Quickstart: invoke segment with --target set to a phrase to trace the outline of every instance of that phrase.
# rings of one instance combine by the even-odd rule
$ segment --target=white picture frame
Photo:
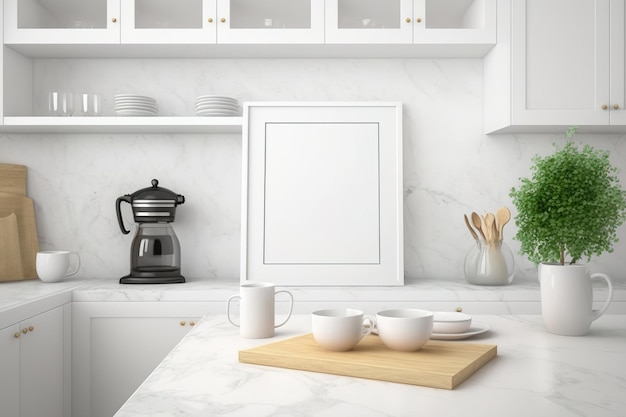
[[[395,286],[404,284],[403,246],[402,105],[396,102],[303,102],[282,102],[278,103],[244,103],[244,120],[243,125],[241,282],[264,281],[286,286]]]

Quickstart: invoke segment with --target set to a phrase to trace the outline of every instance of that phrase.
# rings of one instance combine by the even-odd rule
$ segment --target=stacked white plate
[[[204,95],[197,97],[195,105],[196,109],[196,113],[198,116],[221,117],[225,117],[240,116],[241,114],[239,103],[236,99],[228,97],[212,95]]]
[[[157,116],[158,106],[156,99],[150,97],[132,94],[118,94],[114,96],[114,108],[116,116]]]

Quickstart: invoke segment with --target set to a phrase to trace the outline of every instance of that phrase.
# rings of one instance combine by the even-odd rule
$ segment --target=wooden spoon
[[[487,237],[487,239],[488,243],[492,243],[496,241],[497,237],[494,232],[496,230],[495,227],[495,218],[494,214],[490,213],[487,213],[484,218],[484,222],[485,226],[484,228],[484,232]]]
[[[486,240],[485,234],[482,230],[482,220],[480,216],[475,212],[472,212],[471,215],[472,222],[474,226],[478,231],[483,240]]]
[[[508,223],[511,217],[511,211],[506,207],[500,207],[496,212],[496,219],[498,239],[500,242],[503,238],[503,230],[504,226]]]
[[[473,238],[477,241],[479,240],[478,236],[471,225],[470,224],[468,217],[464,213],[464,217],[465,223]]]

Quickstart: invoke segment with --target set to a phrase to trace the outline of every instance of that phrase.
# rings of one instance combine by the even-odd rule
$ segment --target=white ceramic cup
[[[610,277],[601,273],[590,274],[586,266],[581,264],[563,266],[559,264],[551,264],[541,263],[539,267],[539,273],[542,315],[546,329],[551,333],[568,336],[579,336],[586,335],[589,331],[592,323],[605,313],[611,302],[613,294],[613,286]],[[604,281],[608,290],[603,305],[597,310],[593,309],[593,290],[592,281]]]
[[[353,309],[329,309],[316,311],[312,313],[312,331],[314,339],[319,345],[328,350],[335,351],[347,351],[353,349],[364,336],[370,333],[373,327],[373,320],[365,316],[362,311]]]
[[[36,269],[38,277],[45,282],[57,282],[66,277],[74,275],[77,273],[80,267],[80,258],[77,253],[66,251],[39,251],[36,256]]]
[[[271,283],[256,282],[244,284],[240,286],[240,294],[234,295],[229,298],[227,302],[227,315],[229,322],[235,326],[240,327],[240,335],[245,338],[268,338],[274,336],[274,329],[282,326],[290,319],[293,309],[293,296],[290,292],[285,290],[275,291],[275,285]],[[288,295],[290,299],[290,309],[287,317],[281,324],[275,325],[275,296],[280,293],[284,293]],[[230,312],[230,308],[231,302],[236,299],[240,299],[240,322],[236,323],[231,317]]]
[[[433,313],[429,311],[417,309],[398,309],[382,311],[376,314],[376,328],[382,341],[389,349],[408,352],[420,350],[431,337],[433,328]]]

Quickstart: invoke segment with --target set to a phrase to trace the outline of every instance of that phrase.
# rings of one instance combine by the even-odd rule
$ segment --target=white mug
[[[227,315],[229,322],[235,326],[240,327],[240,335],[245,338],[268,338],[274,336],[274,329],[282,326],[290,319],[293,309],[293,296],[290,292],[285,290],[275,291],[275,284],[258,282],[260,283],[249,283],[241,285],[239,294],[229,297],[227,304]],[[285,293],[289,295],[290,299],[290,308],[287,318],[281,323],[275,326],[275,295],[281,293]],[[231,319],[230,312],[230,303],[236,299],[240,299],[240,323],[237,323]]]
[[[608,308],[613,296],[613,288],[611,280],[607,275],[599,273],[590,274],[585,265],[579,264],[569,265],[551,264],[541,263],[539,269],[542,315],[546,329],[551,333],[568,336],[580,336],[588,333],[592,322],[599,318]],[[592,282],[597,280],[604,281],[608,289],[606,299],[599,310],[593,310],[593,291]]]
[[[365,316],[362,311],[353,309],[329,309],[316,311],[312,313],[312,331],[314,339],[319,345],[328,350],[335,351],[347,351],[353,349],[363,337],[371,332],[374,324],[372,319]]]
[[[74,275],[77,273],[80,267],[80,258],[77,253],[66,251],[39,251],[36,256],[36,269],[38,277],[45,282],[57,282],[66,277]],[[73,257],[74,262],[70,262]]]

